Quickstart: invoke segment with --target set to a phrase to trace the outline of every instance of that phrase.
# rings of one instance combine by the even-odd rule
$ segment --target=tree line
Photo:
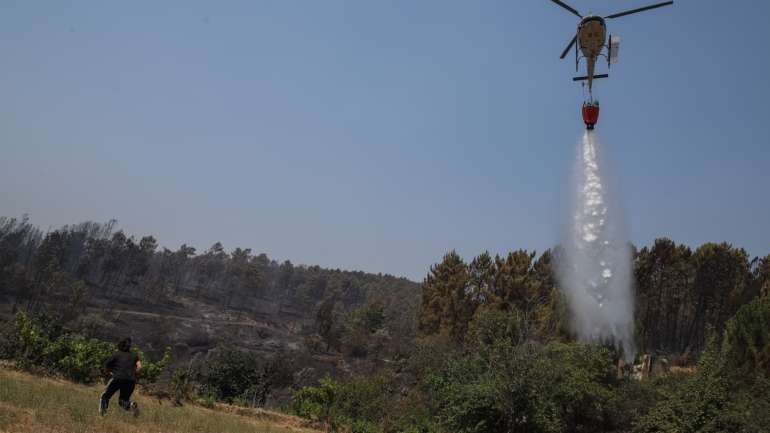
[[[345,312],[367,302],[381,302],[390,318],[407,311],[412,318],[416,313],[419,285],[395,276],[293,264],[290,260],[279,262],[262,253],[257,255],[249,248],[236,248],[228,252],[219,241],[201,252],[185,243],[175,250],[160,246],[151,234],[137,238],[118,230],[114,220],[105,223],[87,222],[62,227],[45,233],[25,219],[0,217],[0,287],[5,292],[14,294],[13,302],[29,311],[37,311],[52,303],[56,305],[64,319],[78,314],[90,300],[97,298],[117,300],[132,296],[151,303],[160,303],[182,294],[202,299],[225,308],[239,309],[249,301],[270,300],[296,312],[314,311],[320,301],[332,299]],[[414,332],[415,322],[400,320],[397,326],[405,332]]]
[[[299,311],[315,311],[316,326],[327,347],[339,345],[342,316],[367,303],[381,304],[384,316],[403,334],[446,335],[461,341],[475,312],[481,307],[515,310],[527,318],[526,334],[542,338],[569,335],[569,312],[553,270],[561,252],[558,247],[538,255],[533,251],[517,250],[500,257],[484,252],[466,263],[456,252],[448,252],[440,262],[431,267],[420,287],[404,278],[321,268],[317,266],[297,266],[288,261],[278,262],[244,247],[227,252],[219,241],[200,253],[185,243],[175,250],[159,246],[153,235],[136,238],[116,229],[116,221],[104,223],[84,222],[44,233],[25,219],[0,217],[0,288],[14,295],[14,302],[33,312],[54,299],[63,319],[76,316],[94,296],[115,300],[129,295],[157,303],[182,293],[219,304],[224,308],[239,308],[245,299],[269,299]],[[707,243],[694,249],[664,238],[634,251],[636,345],[643,351],[697,355],[704,347],[708,329],[719,331],[740,306],[770,290],[770,255],[752,259],[744,250],[725,243]]]
[[[722,332],[727,321],[743,305],[763,294],[770,294],[770,255],[760,258],[750,258],[746,251],[726,243],[707,243],[694,250],[664,238],[655,240],[652,246],[635,250],[633,254],[636,344],[644,352],[656,352],[695,356],[704,348],[708,331]],[[423,335],[443,334],[459,341],[466,335],[470,322],[479,309],[495,308],[515,312],[526,319],[523,331],[527,337],[545,339],[569,336],[569,312],[554,272],[554,267],[561,253],[558,247],[538,255],[534,251],[518,250],[503,256],[492,257],[487,251],[466,263],[454,250],[445,255],[441,261],[433,266],[423,281],[419,328]]]

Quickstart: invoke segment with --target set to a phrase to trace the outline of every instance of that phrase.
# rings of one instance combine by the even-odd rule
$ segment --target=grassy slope
[[[129,433],[206,432],[229,432],[312,433],[316,431],[300,427],[302,421],[289,416],[272,412],[223,406],[211,409],[188,405],[181,407],[173,407],[166,402],[160,405],[156,399],[139,395],[135,396],[142,411],[137,419],[117,406],[117,395],[113,397],[108,414],[104,418],[97,415],[98,397],[102,390],[100,386],[83,386],[64,381],[40,377],[5,369],[0,366],[0,432],[112,432]]]

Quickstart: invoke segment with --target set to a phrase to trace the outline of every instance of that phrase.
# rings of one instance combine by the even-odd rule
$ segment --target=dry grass
[[[190,405],[179,407],[158,403],[156,399],[137,395],[136,399],[141,409],[141,415],[137,418],[119,408],[115,396],[105,417],[100,417],[97,412],[99,395],[102,387],[77,385],[69,382],[36,376],[7,369],[0,366],[0,432],[24,433],[29,432],[130,433],[212,432],[251,433],[257,432],[284,433],[313,433],[317,431],[301,427],[303,423],[300,419],[274,412],[221,406],[211,409]]]

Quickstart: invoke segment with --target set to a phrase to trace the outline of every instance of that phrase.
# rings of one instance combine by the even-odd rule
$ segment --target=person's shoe
[[[102,399],[100,397],[99,404],[99,414],[100,416],[104,416],[106,414],[107,408],[106,402]]]
[[[130,407],[131,412],[132,412],[134,417],[138,417],[139,415],[139,408],[137,403],[135,402],[131,402]]]

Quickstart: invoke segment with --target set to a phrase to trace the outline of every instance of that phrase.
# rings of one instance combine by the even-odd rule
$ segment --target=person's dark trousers
[[[123,409],[128,410],[130,409],[130,398],[135,386],[135,381],[126,379],[116,379],[114,378],[109,381],[105,390],[101,396],[101,403],[104,410],[106,410],[109,405],[109,401],[114,394],[119,390],[120,391],[119,398],[119,404]]]

